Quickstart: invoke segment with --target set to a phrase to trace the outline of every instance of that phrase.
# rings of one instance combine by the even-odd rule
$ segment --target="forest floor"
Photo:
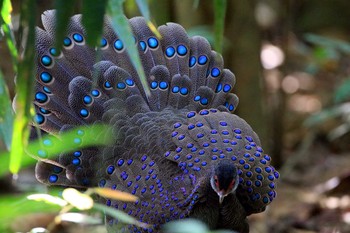
[[[317,145],[310,148],[309,152],[303,154],[303,158],[297,162],[292,170],[282,169],[281,174],[282,181],[278,183],[277,191],[278,195],[265,213],[255,215],[250,217],[250,221],[251,233],[335,233],[350,233],[350,153],[335,154],[329,151],[327,147],[321,145]]]

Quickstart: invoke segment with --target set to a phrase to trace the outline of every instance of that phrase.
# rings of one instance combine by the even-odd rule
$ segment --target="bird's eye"
[[[218,180],[217,176],[214,176],[214,181],[217,186],[218,184]]]

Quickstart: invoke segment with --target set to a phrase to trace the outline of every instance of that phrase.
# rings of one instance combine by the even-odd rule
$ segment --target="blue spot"
[[[144,41],[140,41],[139,43],[142,50],[143,51],[147,50],[146,49],[146,43]]]
[[[232,104],[229,106],[229,110],[232,111],[234,110],[234,106]]]
[[[55,48],[51,48],[49,51],[49,53],[53,56],[58,56],[60,54],[58,50]]]
[[[211,71],[211,76],[214,77],[218,77],[220,74],[220,70],[217,68],[213,68]]]
[[[128,86],[133,86],[134,85],[134,81],[131,79],[126,79],[125,82]]]
[[[222,121],[220,121],[220,125],[223,126],[227,126],[227,123]]]
[[[269,167],[265,167],[265,171],[268,173],[269,173],[273,170]]]
[[[83,154],[82,153],[81,151],[75,151],[73,154],[73,156],[78,157],[79,157]]]
[[[194,112],[190,112],[187,114],[187,118],[191,118],[195,116],[197,114]]]
[[[46,146],[50,146],[49,147],[53,145],[52,141],[48,139],[44,139],[46,140],[43,140],[43,144]]]
[[[154,89],[158,87],[158,82],[154,81],[152,82],[151,83],[151,88]]]
[[[237,159],[237,157],[236,156],[232,156],[231,159],[232,161],[236,161]]]
[[[166,49],[166,56],[170,58],[171,57],[175,54],[175,50],[174,47],[170,46]]]
[[[278,172],[274,172],[274,175],[277,180],[279,177],[279,173]]]
[[[265,159],[262,159],[261,158],[260,163],[265,165],[267,162]]]
[[[178,147],[174,150],[178,153],[180,153],[182,150],[182,148],[180,147]]]
[[[199,153],[199,155],[201,155],[205,154],[205,151],[204,150],[200,150]]]
[[[272,175],[268,175],[268,179],[271,181],[273,181],[275,177]]]
[[[179,45],[177,48],[177,53],[181,56],[182,56],[186,55],[187,51],[187,48],[183,45]]]
[[[172,132],[172,137],[174,137],[178,135],[178,132],[174,131],[176,132]]]
[[[229,132],[225,130],[221,132],[223,133],[221,134],[225,135],[229,135]],[[227,142],[225,143],[228,143],[228,139]]]
[[[212,131],[211,129],[211,134],[217,134],[217,130],[213,129]]]
[[[96,90],[92,90],[91,92],[92,96],[97,97],[101,94],[100,93],[99,91],[95,89]]]
[[[255,167],[255,171],[258,173],[261,173],[262,172],[261,168],[257,167],[256,169]]]
[[[208,103],[208,99],[203,97],[200,101],[201,104],[203,105],[207,105]]]
[[[217,160],[218,158],[218,157],[214,155],[213,157],[212,155],[212,160]]]
[[[89,104],[93,103],[92,102],[92,97],[88,95],[85,95],[83,99],[83,102],[88,105]]]
[[[172,90],[173,93],[178,93],[180,90],[181,89],[177,86],[174,86]]]
[[[40,125],[40,124],[44,123],[45,119],[45,117],[41,114],[37,113],[39,114],[36,114],[34,119],[36,123]]]
[[[269,201],[268,197],[263,197],[263,201],[266,205]]]
[[[80,115],[83,117],[88,117],[89,113],[90,112],[86,109],[84,108],[80,110]]]
[[[67,47],[71,45],[72,43],[71,39],[67,37],[65,37],[63,41],[63,45]]]
[[[48,99],[47,95],[42,92],[37,92],[35,95],[35,100],[40,103],[45,103]]]
[[[83,141],[79,138],[74,138],[73,141],[75,144],[79,144]]]
[[[240,129],[236,129],[233,131],[237,134],[241,134],[241,130]]]
[[[47,152],[44,150],[38,150],[37,155],[42,158],[46,158],[47,156]]]
[[[58,179],[58,176],[54,174],[52,175],[50,175],[49,178],[49,182],[52,183],[56,183]]]
[[[74,41],[79,43],[83,42],[84,39],[82,35],[78,33],[74,33],[76,34],[73,34],[73,39]]]
[[[239,163],[243,165],[244,163],[245,165],[245,161],[242,159],[238,161],[240,162]]]
[[[178,138],[178,140],[183,140],[185,137],[185,135],[180,135]]]
[[[204,109],[200,111],[200,115],[208,115],[209,113],[209,111],[205,109]]]
[[[271,159],[270,156],[266,155],[264,155],[264,158],[268,161],[272,160]]]
[[[126,88],[126,84],[124,82],[120,82],[117,84],[117,88],[120,89],[125,89]]]
[[[188,143],[187,146],[187,148],[192,148],[194,145],[192,143]]]
[[[141,158],[141,161],[144,162],[147,158],[146,154],[145,156],[144,154]]]
[[[100,45],[102,48],[107,46],[107,40],[104,38],[102,38],[100,42]]]
[[[204,134],[200,133],[198,135],[197,133],[197,138],[201,138],[204,137]]]
[[[257,157],[260,157],[261,155],[261,154],[257,152],[253,154]]]
[[[110,82],[106,81],[104,84],[104,87],[107,89],[111,88],[111,86]]]
[[[193,67],[195,65],[196,61],[196,60],[195,56],[191,56],[191,57],[189,61],[189,67]]]
[[[188,89],[186,87],[182,87],[180,90],[180,93],[183,95],[187,95],[188,93]]]
[[[257,175],[257,179],[259,180],[263,180],[263,176],[261,175]]]
[[[261,185],[261,181],[257,180],[254,182],[256,187],[260,187]]]
[[[164,81],[160,82],[159,85],[160,89],[166,89],[168,87],[168,83]]]
[[[246,145],[245,148],[247,150],[251,150],[253,148],[249,145]]]
[[[108,165],[107,172],[108,174],[112,174],[114,172],[115,168],[114,166],[110,165],[109,167]]]
[[[102,179],[99,181],[99,186],[102,187],[104,187],[106,183],[106,180]]]
[[[208,60],[207,56],[203,55],[201,55],[200,57],[199,55],[198,62],[201,66],[202,65],[206,64],[207,60]]]
[[[152,37],[150,38],[149,38],[147,42],[148,42],[148,46],[151,48],[155,48],[158,47],[158,40],[156,38]]]
[[[269,185],[270,188],[273,189],[275,188],[275,185],[272,181]]]
[[[216,143],[218,141],[215,139],[211,139],[211,143]]]
[[[246,171],[246,176],[250,178],[250,176],[251,178],[253,174],[251,173],[253,172],[248,171],[247,173]]]
[[[63,168],[56,166],[55,167],[54,165],[53,170],[55,173],[59,173],[63,171]]]
[[[191,124],[189,126],[188,124],[188,129],[191,130],[195,128],[195,125]]]
[[[78,166],[76,165],[80,165],[81,161],[79,160],[81,159],[75,158],[72,160],[72,164]]]
[[[231,85],[225,84],[223,90],[225,92],[229,92],[231,89]]]
[[[114,48],[119,51],[121,51],[123,48],[124,47],[122,41],[119,39],[115,41],[114,44]]]
[[[124,164],[124,160],[123,159],[119,159],[117,164],[119,165],[117,166],[122,166]]]
[[[52,64],[52,60],[51,57],[50,57],[46,55],[45,55],[41,57],[41,63],[45,66],[50,66]]]
[[[40,75],[41,82],[42,80],[44,83],[48,83],[51,82],[52,78],[51,74],[50,74],[47,72],[42,72]]]
[[[146,192],[146,188],[143,188],[141,191],[142,194]]]
[[[198,95],[194,97],[194,101],[198,101],[202,98]]]

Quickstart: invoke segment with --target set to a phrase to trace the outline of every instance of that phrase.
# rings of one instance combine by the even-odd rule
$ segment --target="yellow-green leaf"
[[[80,192],[77,190],[73,188],[67,188],[62,192],[62,196],[64,199],[65,200],[73,206],[81,210],[85,210],[90,209],[93,207],[94,202],[92,198],[90,196]]]
[[[42,201],[46,203],[58,205],[64,207],[62,206],[66,206],[68,204],[67,201],[66,201],[61,198],[57,197],[47,194],[33,194],[26,197],[28,198],[26,199],[31,200],[38,201]]]
[[[99,195],[108,198],[112,198],[112,199],[124,201],[129,202],[136,202],[138,199],[138,197],[128,193],[116,190],[113,190],[109,188],[93,188],[92,190]]]

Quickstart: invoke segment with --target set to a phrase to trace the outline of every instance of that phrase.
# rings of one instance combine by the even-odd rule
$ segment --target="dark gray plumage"
[[[131,232],[147,231],[158,232],[162,224],[171,220],[192,217],[203,220],[213,229],[223,228],[245,233],[249,231],[245,216],[263,211],[276,195],[274,182],[279,175],[270,164],[270,157],[264,154],[257,136],[246,122],[232,113],[238,104],[238,98],[231,92],[236,79],[229,70],[223,68],[223,58],[212,50],[207,40],[201,37],[189,37],[184,29],[178,24],[170,23],[158,28],[163,38],[157,39],[147,26],[144,18],[138,17],[129,20],[151,90],[151,96],[146,96],[121,42],[106,19],[101,45],[102,61],[95,61],[96,49],[86,46],[80,14],[71,18],[67,36],[64,40],[61,54],[53,46],[54,40],[54,11],[46,11],[42,17],[44,29],[37,29],[37,83],[34,103],[37,111],[36,122],[42,130],[49,132],[57,132],[77,126],[103,122],[111,125],[111,136],[116,138],[113,146],[88,148],[65,154],[61,154],[56,161],[60,167],[46,161],[37,163],[36,172],[38,180],[46,184],[79,187],[101,186],[133,193],[141,199],[136,203],[123,203],[119,201],[101,199],[106,205],[120,209],[142,221],[151,224],[151,229],[138,229],[132,226],[125,228]],[[112,232],[117,220],[107,218],[107,224]],[[97,72],[97,82],[93,81],[92,72]]]

